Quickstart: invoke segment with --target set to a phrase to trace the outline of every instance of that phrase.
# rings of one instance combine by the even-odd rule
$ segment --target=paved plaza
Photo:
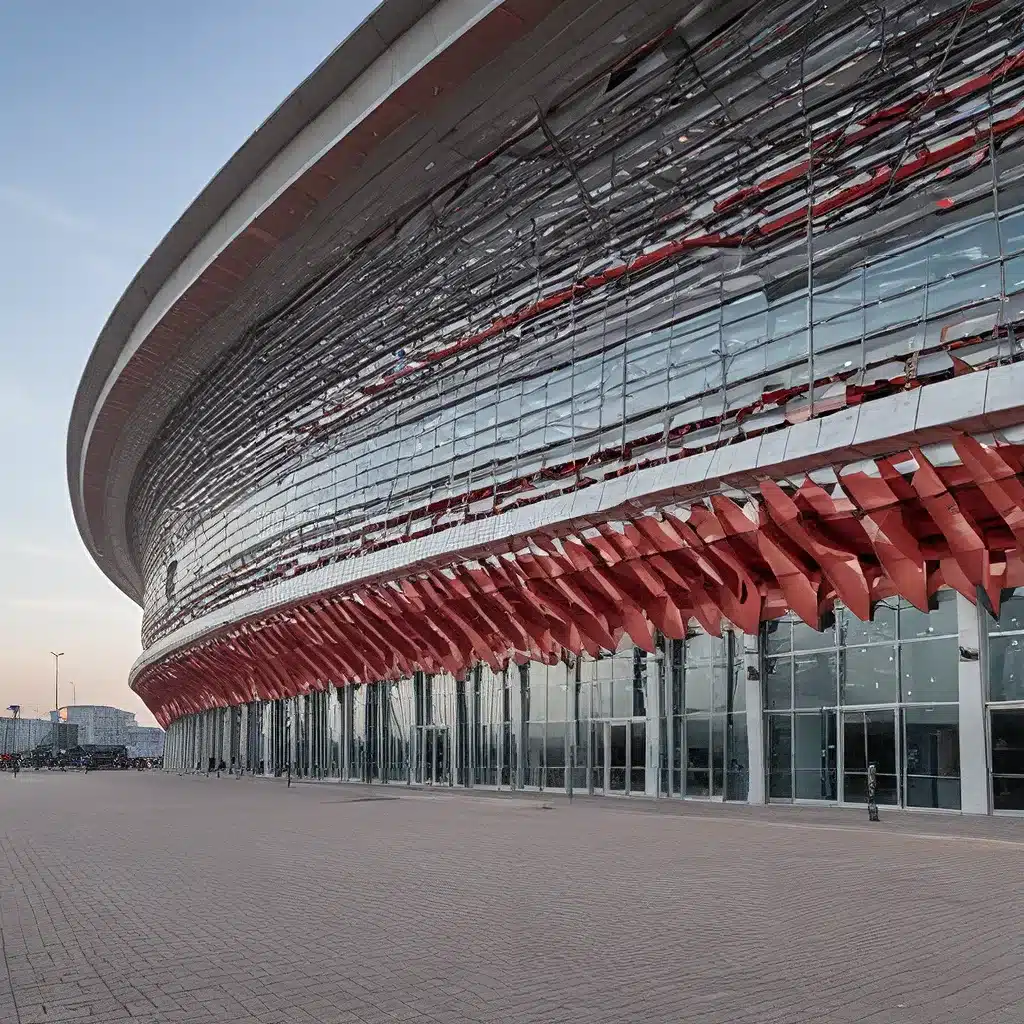
[[[311,785],[142,773],[32,773],[0,776],[0,917],[6,970],[0,974],[0,1021],[8,1024],[56,1024],[64,1021],[301,1024],[412,1022],[855,1022],[930,1024],[939,1021],[1017,1024],[1024,1020],[1024,821],[885,812],[876,826],[854,811],[780,807],[757,808],[524,795],[444,793],[344,785]]]

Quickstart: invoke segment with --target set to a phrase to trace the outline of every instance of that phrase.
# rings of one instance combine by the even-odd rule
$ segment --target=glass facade
[[[1019,590],[1004,598],[997,621],[986,617],[987,631],[986,669],[991,775],[991,802],[995,811],[1024,811],[1024,591]]]
[[[296,256],[316,284],[279,295],[283,313],[249,323],[179,400],[139,464],[125,513],[144,588],[146,646],[186,624],[283,579],[510,509],[547,493],[613,477],[629,467],[638,445],[650,463],[731,442],[743,430],[773,431],[787,420],[774,396],[821,390],[819,412],[849,403],[837,381],[862,389],[856,401],[953,374],[947,346],[971,369],[1021,357],[1018,322],[1024,308],[1024,185],[1019,174],[1021,79],[1016,4],[903,4],[876,18],[857,5],[829,7],[827,28],[818,5],[789,0],[747,14],[693,48],[651,39],[651,55],[596,93],[590,87],[559,100],[559,146],[592,188],[603,230],[570,177],[553,177],[542,132],[515,142],[515,158],[478,162],[439,217],[428,198],[411,193],[389,224],[357,244],[349,216],[324,221],[315,252]],[[872,64],[885,53],[887,82],[848,69]],[[809,89],[815,99],[810,123],[800,99]],[[621,272],[636,259],[652,260],[637,274]],[[948,17],[961,29],[947,40]]]
[[[877,765],[877,802],[907,807],[960,808],[959,728],[959,649],[956,593],[940,590],[927,614],[897,598],[878,603],[869,622],[863,622],[838,605],[833,623],[819,633],[791,616],[765,625],[763,636],[768,779],[768,798],[866,803],[868,765]]]
[[[856,805],[865,803],[868,765],[876,765],[879,804],[909,808],[956,810],[961,806],[961,757],[985,762],[990,811],[1024,812],[1024,695],[1019,684],[1024,663],[1024,590],[1007,595],[997,620],[945,590],[937,593],[927,614],[896,598],[878,603],[870,622],[861,622],[840,606],[827,629],[817,632],[789,616],[766,624],[757,640],[726,629],[720,639],[697,631],[682,642],[660,638],[652,654],[624,640],[614,654],[512,666],[500,673],[480,664],[464,680],[426,675],[322,691],[185,717],[171,725],[166,742],[165,769],[211,771],[222,764],[251,774],[309,779],[456,787],[474,786],[710,800],[755,800],[750,771],[762,772],[767,801],[818,801]],[[981,705],[987,708],[984,737],[961,737],[960,671],[978,661],[961,650],[962,615],[983,638]],[[748,679],[759,675],[759,706],[749,707]],[[758,731],[762,724],[763,749],[751,749]]]

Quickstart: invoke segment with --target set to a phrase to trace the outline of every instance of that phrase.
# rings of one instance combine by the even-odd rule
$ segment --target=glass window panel
[[[712,730],[712,795],[720,796],[724,793],[725,777],[725,744],[726,720],[728,716],[722,715],[714,715],[711,720]]]
[[[1024,810],[1024,709],[1009,709],[1005,710],[993,710],[991,714],[991,745],[993,806],[995,810]]]
[[[547,666],[537,662],[529,664],[528,699],[528,704],[525,717],[531,722],[544,722],[546,718],[547,676]]]
[[[1024,254],[1005,261],[1004,269],[1006,295],[1012,295],[1024,289]]]
[[[562,663],[547,668],[547,695],[546,708],[548,721],[557,722],[562,722],[566,720],[567,687],[567,667]]]
[[[651,386],[641,390],[630,389],[626,395],[626,416],[632,417],[648,411],[665,408],[667,398],[667,389],[665,380],[661,380]]]
[[[989,701],[999,701],[1024,700],[1024,635],[1012,635],[1002,636],[990,636],[988,652]]]
[[[880,602],[874,609],[871,621],[863,622],[844,607],[839,613],[839,621],[842,632],[842,642],[850,646],[869,644],[889,641],[894,643],[897,638],[896,625],[896,608]]]
[[[903,697],[904,702],[959,701],[959,640],[955,637],[940,639],[903,644],[900,651]]]
[[[1001,276],[999,263],[989,265],[953,278],[948,278],[929,286],[927,299],[929,317],[944,311],[955,310],[987,298],[997,298],[1000,290]]]
[[[897,673],[897,650],[895,645],[847,647],[843,658],[842,701],[845,705],[890,703],[899,702],[899,689]]]
[[[927,277],[927,255],[917,247],[877,262],[867,267],[865,275],[865,299],[867,303],[879,303],[924,284]]]
[[[686,793],[691,796],[708,796],[710,791],[710,764],[711,736],[710,719],[703,716],[687,718],[685,733],[687,768],[687,778]]]
[[[820,320],[830,319],[840,313],[859,312],[864,300],[862,274],[858,269],[855,273],[837,283],[826,286],[816,285],[814,292],[814,309],[816,325]]]
[[[906,602],[902,602],[899,611],[899,624],[900,638],[904,640],[925,637],[947,635],[957,636],[958,631],[956,595],[953,591],[940,591],[934,596],[938,603],[935,611],[923,612]]]
[[[630,790],[635,793],[644,793],[646,786],[646,722],[633,722],[630,727]]]
[[[745,714],[729,714],[728,719],[728,730],[726,740],[728,761],[725,794],[727,800],[744,801],[748,799],[749,779],[749,756],[746,718]]]
[[[713,668],[709,665],[698,665],[687,665],[685,680],[685,691],[686,713],[709,711],[711,707],[711,681]]]
[[[799,654],[794,657],[794,706],[800,708],[830,707],[836,705],[837,695],[837,676],[838,658],[836,652],[820,652],[813,654]]]
[[[730,694],[728,711],[737,712],[745,709],[746,675],[744,660],[742,652],[742,639],[736,639],[736,649],[730,669]]]
[[[807,304],[806,297],[802,297],[770,307],[767,313],[768,336],[773,339],[779,339],[806,329],[807,322]]]
[[[632,694],[632,706],[630,714],[634,717],[645,717],[647,713],[647,687],[648,683],[647,666],[647,657],[646,653],[638,649],[635,653]]]
[[[722,647],[725,639],[714,637],[705,633],[701,632],[690,635],[686,641],[686,664],[708,663],[724,658]]]
[[[1024,632],[1024,595],[1017,594],[1002,602],[998,620],[986,619],[989,633],[1008,632]]]
[[[776,799],[791,799],[793,795],[792,774],[792,723],[790,714],[779,715],[767,715],[768,733],[768,797]]]
[[[837,799],[837,774],[836,712],[829,710],[813,714],[795,714],[794,719],[794,734],[793,738],[795,771],[794,792],[797,799],[812,799],[833,800]]]
[[[865,307],[865,333],[869,335],[883,331],[895,326],[918,321],[925,317],[926,290],[922,287],[915,291],[895,296],[886,300]]]
[[[612,713],[614,717],[632,717],[633,711],[634,663],[632,650],[626,656],[618,655],[612,661],[614,668],[612,683]]]
[[[642,352],[631,352],[627,358],[626,379],[631,382],[641,380],[656,374],[664,379],[668,358],[668,350],[663,346],[646,346]]]
[[[593,717],[598,718],[606,718],[612,716],[612,684],[615,672],[615,659],[612,657],[598,658],[594,663],[596,678],[593,694],[594,704]]]
[[[768,656],[789,652],[792,648],[792,624],[786,620],[775,620],[765,624],[764,640],[765,646],[765,652]]]
[[[722,323],[733,324],[737,322],[754,316],[759,323],[761,319],[756,317],[758,313],[763,314],[767,308],[766,296],[764,290],[757,290],[725,304],[721,310]]]
[[[541,786],[544,779],[544,754],[546,726],[541,722],[531,721],[526,724],[526,737],[525,748],[526,756],[523,775],[523,784],[527,786]]]
[[[877,769],[877,782],[876,799],[879,804],[897,804],[899,795],[896,762],[895,711],[852,711],[843,713],[844,762],[843,769],[844,801],[866,803],[868,766],[873,763]]]
[[[959,232],[939,235],[926,244],[928,259],[928,279],[933,282],[997,259],[999,255],[999,242],[993,218],[971,226]]]
[[[629,738],[628,726],[623,724],[612,724],[609,729],[609,788],[613,791],[625,791],[628,767],[627,763]]]
[[[730,677],[728,664],[719,662],[712,665],[712,706],[714,711],[728,711]]]
[[[793,651],[810,651],[831,648],[835,646],[835,631],[831,626],[822,631],[815,630],[802,621],[793,622]]]
[[[566,732],[566,722],[549,722],[546,728],[546,763],[549,770],[553,767],[564,768],[565,764]]]
[[[908,806],[960,809],[960,778],[958,708],[954,706],[933,707],[909,708],[905,710],[905,745],[906,801]]]
[[[1020,210],[1001,218],[1000,231],[1004,253],[1012,253],[1024,250],[1024,210]]]
[[[764,697],[766,710],[784,710],[792,707],[792,658],[787,657],[765,659]]]
[[[671,715],[681,715],[684,710],[684,699],[683,695],[684,675],[683,660],[685,649],[684,642],[672,640],[671,645]]]

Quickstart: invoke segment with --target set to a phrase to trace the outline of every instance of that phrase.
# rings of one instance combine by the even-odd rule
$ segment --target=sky
[[[44,716],[54,705],[54,652],[60,652],[60,704],[111,704],[137,712],[140,722],[152,724],[153,718],[126,684],[130,668],[140,652],[141,610],[109,582],[88,556],[74,523],[65,479],[66,426],[81,372],[104,322],[139,267],[201,189],[267,116],[376,6],[376,0],[177,0],[170,4],[129,0],[0,0],[0,710],[18,702],[26,716]]]

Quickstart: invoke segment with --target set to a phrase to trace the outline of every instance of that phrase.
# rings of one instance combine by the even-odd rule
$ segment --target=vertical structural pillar
[[[646,749],[647,761],[645,775],[645,794],[649,796],[661,796],[661,733],[662,699],[664,683],[665,659],[664,649],[660,649],[646,655]]]
[[[980,654],[980,617],[978,608],[961,595],[957,593],[957,608],[960,654],[958,678],[959,686],[959,729],[961,784],[961,808],[964,813],[987,814],[989,810],[987,731],[985,727],[985,691]]]
[[[748,756],[748,802],[752,804],[764,804],[766,800],[766,783],[763,700],[759,636],[736,633],[737,645],[742,645],[743,668],[745,680],[745,691]]]

